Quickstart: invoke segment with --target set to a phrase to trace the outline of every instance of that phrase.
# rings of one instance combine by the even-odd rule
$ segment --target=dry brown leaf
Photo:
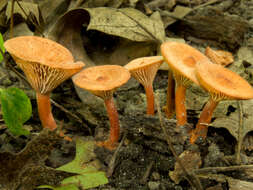
[[[179,5],[177,6],[176,7],[173,12],[163,11],[163,16],[162,16],[165,28],[177,21],[177,19],[174,19],[177,18],[181,19],[183,18],[190,13],[193,9],[192,9],[188,7],[180,6]],[[176,17],[174,18],[172,17]]]
[[[23,23],[18,24],[13,27],[13,37],[22,36],[33,35],[33,33],[28,27],[26,23],[22,22]],[[6,33],[5,31],[4,38],[4,39],[8,39],[10,35],[10,31],[9,29]]]
[[[231,178],[227,178],[227,181],[229,186],[229,190],[252,190],[253,186],[253,183],[251,182],[244,181],[236,179]]]
[[[26,2],[19,1],[19,3],[23,9],[23,10],[20,7],[16,2],[14,5],[14,9],[13,13],[15,14],[19,14],[25,19],[27,19],[27,14],[28,16],[31,12],[36,18],[38,22],[39,20],[39,9],[37,4]],[[6,13],[7,19],[10,19],[11,15],[11,11],[12,3],[13,2],[9,1],[8,2],[6,10]],[[24,13],[23,11],[24,10]]]
[[[179,157],[186,170],[191,171],[195,169],[198,169],[202,163],[201,159],[200,154],[199,152],[194,152],[189,150],[185,150],[182,154],[181,153]],[[180,182],[183,178],[185,174],[182,169],[179,163],[177,161],[174,168],[174,171],[170,171],[169,174],[170,178],[177,184],[181,183]]]
[[[157,15],[155,20],[148,17],[141,12],[135,9],[131,8],[116,9],[112,8],[101,7],[99,8],[85,8],[89,13],[91,17],[90,22],[88,26],[88,30],[96,30],[112,35],[118,36],[129,39],[135,41],[154,41],[159,43],[163,42],[165,38],[165,34],[164,27],[161,21]]]
[[[236,111],[231,113],[229,116],[224,115],[223,117],[219,117],[215,119],[215,120],[212,124],[213,127],[218,128],[227,128],[231,135],[232,134],[238,141],[238,132],[239,122],[238,109],[236,109]],[[252,113],[253,107],[253,100],[244,100],[243,103],[244,112],[243,115],[244,115],[243,120],[243,124],[244,122],[242,136],[243,137],[249,132],[253,130],[253,111]]]
[[[7,4],[8,0],[1,0],[0,3],[0,11],[4,10],[3,9]]]
[[[87,12],[83,9],[74,9],[69,11],[59,18],[55,25],[52,27],[47,37],[63,45],[69,49],[73,55],[75,59],[76,60],[83,61],[86,65],[87,66],[91,66],[95,64],[89,59],[83,46],[83,44],[81,36],[81,30],[83,23],[87,23],[88,21],[89,16]]]
[[[226,66],[234,62],[234,58],[232,54],[233,53],[231,53],[227,51],[219,50],[215,50],[209,47],[206,47],[205,54],[212,62],[223,66]]]
[[[40,11],[44,22],[45,24],[46,29],[47,29],[58,20],[56,19],[67,10],[69,2],[65,0],[54,0],[52,4],[52,0],[42,0],[44,1],[40,1],[39,6]]]

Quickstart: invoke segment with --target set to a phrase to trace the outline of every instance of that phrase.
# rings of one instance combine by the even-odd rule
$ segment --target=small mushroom
[[[163,57],[161,56],[153,56],[149,57],[144,57],[135,59],[130,62],[126,65],[124,67],[128,69],[133,77],[142,84],[144,88],[146,93],[147,103],[147,114],[150,115],[154,115],[154,98],[153,85],[153,81],[157,72],[158,68],[159,68],[163,61]]]
[[[55,42],[48,39],[34,36],[22,36],[7,40],[4,44],[4,46],[11,55],[17,64],[24,72],[32,88],[36,91],[36,95],[39,115],[41,121],[44,128],[48,128],[51,130],[57,129],[57,126],[51,111],[50,96],[50,92],[60,84],[64,81],[69,78],[73,75],[78,72],[84,67],[84,63],[80,62],[75,63],[72,55],[66,48],[59,44]]]
[[[232,53],[226,51],[220,50],[213,50],[212,48],[208,47],[207,47],[205,51],[205,55],[214,63],[224,66],[226,66],[234,62],[234,59]]]
[[[195,129],[191,133],[190,142],[193,144],[197,139],[199,137],[205,138],[207,134],[208,126],[211,121],[212,116],[213,112],[218,104],[222,100],[245,100],[253,98],[253,89],[249,83],[237,74],[227,69],[220,65],[215,64],[203,63],[205,62],[196,64],[196,75],[200,85],[208,92],[210,97],[208,101],[205,105],[203,110],[201,113],[199,120]]]
[[[102,66],[96,66],[85,69],[73,77],[73,82],[79,87],[85,89],[89,91],[95,95],[103,99],[105,104],[110,122],[110,136],[107,140],[103,142],[99,142],[98,145],[103,146],[111,150],[115,148],[119,138],[119,134],[120,130],[118,115],[116,107],[113,100],[113,92],[119,87],[124,84],[129,80],[131,76],[129,71],[125,68],[121,66],[115,65],[104,65]]]
[[[167,42],[162,44],[161,49],[162,54],[165,60],[168,64],[173,73],[176,82],[175,99],[175,105],[177,122],[177,126],[184,126],[187,122],[187,116],[185,104],[185,100],[186,88],[193,82],[198,85],[198,81],[195,75],[195,68],[196,62],[210,62],[208,58],[203,54],[196,49],[186,44],[177,42]]]

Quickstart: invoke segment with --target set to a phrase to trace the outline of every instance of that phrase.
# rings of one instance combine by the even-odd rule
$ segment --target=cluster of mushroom
[[[211,122],[212,113],[219,101],[223,99],[248,99],[253,98],[253,89],[246,81],[236,74],[220,65],[212,64],[208,58],[197,50],[188,45],[180,43],[172,42],[165,43],[161,45],[162,56],[156,56],[139,58],[132,61],[123,67],[116,65],[110,65],[96,66],[83,69],[85,64],[81,62],[75,62],[73,56],[66,48],[55,42],[44,38],[33,36],[23,36],[7,40],[4,44],[5,48],[12,56],[18,65],[24,72],[31,85],[36,92],[39,116],[44,128],[55,130],[57,126],[51,111],[50,98],[50,92],[65,80],[73,76],[73,82],[78,86],[89,91],[95,95],[103,99],[106,107],[110,123],[110,135],[107,141],[99,142],[97,144],[113,150],[116,146],[119,138],[120,129],[117,109],[113,100],[113,92],[119,87],[124,84],[130,79],[131,75],[143,85],[146,93],[147,101],[147,114],[154,115],[154,102],[153,81],[158,70],[164,59],[169,65],[173,73],[176,82],[175,99],[175,107],[176,111],[177,125],[180,126],[187,124],[187,118],[185,104],[185,92],[190,83],[193,82],[205,88],[210,93],[210,99],[203,110],[196,128],[192,133],[191,140],[193,144],[198,136],[205,137],[207,132],[207,124]],[[168,92],[168,101],[173,104],[172,96]],[[215,58],[215,53],[210,53]],[[167,111],[172,112],[171,107]],[[171,104],[167,103],[168,107]]]
[[[177,126],[185,125],[187,122],[187,118],[185,104],[185,92],[188,85],[193,82],[203,88],[208,92],[210,97],[200,115],[199,120],[195,129],[191,131],[190,143],[194,143],[199,137],[206,138],[208,126],[210,124],[213,112],[218,104],[222,100],[245,100],[253,98],[253,89],[249,83],[237,74],[223,67],[227,63],[231,63],[231,55],[227,53],[223,58],[224,52],[218,51],[213,53],[211,49],[206,50],[209,57],[207,57],[197,50],[186,44],[174,42],[168,42],[161,45],[161,52],[173,73],[176,82],[175,99]],[[226,62],[224,57],[227,57]]]

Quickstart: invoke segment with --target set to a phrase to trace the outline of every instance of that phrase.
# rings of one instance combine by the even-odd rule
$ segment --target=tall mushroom
[[[135,59],[130,62],[127,65],[123,66],[128,69],[133,77],[143,85],[146,93],[147,105],[147,114],[150,115],[154,115],[154,98],[153,85],[153,81],[157,72],[158,68],[159,68],[163,61],[163,57],[161,56],[152,56],[150,57],[144,57]]]
[[[162,54],[165,60],[169,65],[169,66],[173,72],[174,77],[176,82],[175,99],[175,105],[177,122],[177,126],[184,126],[187,122],[187,116],[185,104],[185,100],[186,88],[193,82],[199,84],[195,75],[195,68],[196,62],[210,62],[208,58],[203,54],[194,48],[186,44],[177,42],[167,42],[162,44],[161,49]]]
[[[36,94],[38,109],[40,119],[44,128],[48,128],[51,130],[57,129],[57,126],[51,111],[50,96],[50,92],[60,84],[67,79],[73,75],[78,72],[84,67],[84,63],[80,62],[75,63],[72,55],[66,48],[55,42],[48,39],[43,38],[34,36],[22,36],[7,40],[4,44],[4,46],[11,55],[17,64],[23,71],[32,87],[36,92]]]
[[[131,76],[128,70],[121,66],[115,65],[105,65],[101,66],[96,66],[85,69],[73,77],[73,82],[78,86],[89,91],[95,95],[103,99],[105,104],[110,122],[110,137],[105,141],[97,144],[107,148],[111,150],[115,148],[119,138],[120,127],[119,122],[117,110],[113,100],[113,92],[119,87],[124,84],[129,80]]]
[[[227,69],[220,65],[215,64],[203,63],[205,62],[196,64],[196,75],[200,85],[209,93],[210,97],[203,110],[201,113],[199,120],[195,129],[191,132],[190,143],[194,143],[197,139],[199,137],[205,138],[207,134],[208,124],[211,122],[212,114],[218,104],[222,100],[245,100],[253,98],[253,89],[249,83],[237,74]]]

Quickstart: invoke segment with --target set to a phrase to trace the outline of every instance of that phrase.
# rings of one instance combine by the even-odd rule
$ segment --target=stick
[[[162,116],[160,106],[159,96],[155,95],[155,100],[157,109],[160,122],[161,126],[162,129],[166,138],[166,140],[171,151],[176,160],[181,167],[184,173],[185,173],[185,177],[189,183],[194,189],[194,187],[198,190],[203,190],[203,188],[198,177],[194,174],[194,171],[193,171],[190,173],[184,166],[181,160],[178,156],[172,144],[172,143],[171,139],[166,130],[164,122]]]

